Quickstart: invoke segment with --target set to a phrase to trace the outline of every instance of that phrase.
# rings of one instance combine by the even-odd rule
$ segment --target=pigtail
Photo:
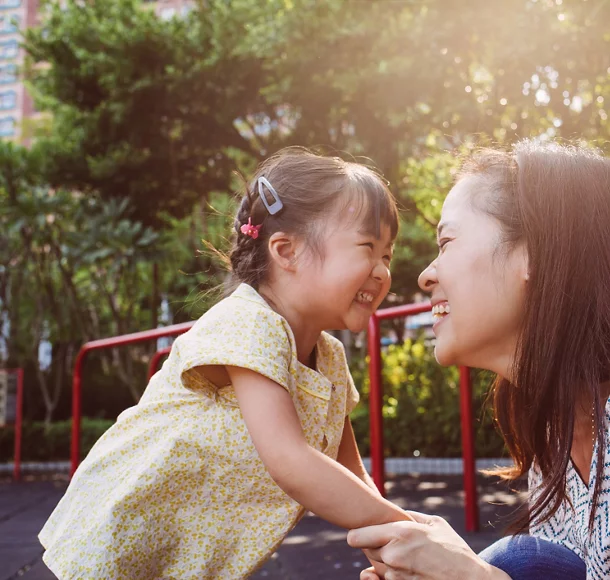
[[[265,247],[265,242],[268,238],[262,231],[260,236],[256,238],[243,234],[241,228],[250,221],[254,223],[259,223],[258,210],[256,197],[252,195],[250,188],[246,185],[246,191],[236,215],[234,226],[236,237],[229,256],[231,269],[231,280],[227,289],[231,291],[240,283],[245,283],[258,290],[267,266],[267,253]]]

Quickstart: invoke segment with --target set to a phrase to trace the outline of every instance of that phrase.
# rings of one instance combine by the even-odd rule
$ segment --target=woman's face
[[[439,256],[420,274],[419,283],[421,289],[431,294],[435,322],[433,328],[436,337],[435,356],[441,365],[455,364],[487,369],[506,377],[514,355],[523,312],[524,296],[527,279],[527,256],[524,248],[520,246],[510,249],[503,243],[500,223],[480,209],[485,202],[485,196],[491,195],[482,177],[470,176],[460,180],[446,198],[438,228]]]

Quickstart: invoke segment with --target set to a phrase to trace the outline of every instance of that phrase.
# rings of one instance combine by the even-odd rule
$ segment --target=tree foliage
[[[505,145],[523,137],[583,139],[607,148],[610,89],[610,3],[600,0],[464,0],[353,1],[347,0],[201,0],[187,13],[164,21],[139,0],[46,0],[41,27],[28,30],[23,40],[28,59],[24,72],[42,118],[31,150],[9,145],[0,146],[0,204],[1,214],[0,316],[5,355],[13,364],[38,365],[36,351],[43,336],[54,346],[52,367],[38,370],[47,418],[64,402],[51,385],[67,381],[73,353],[85,339],[144,329],[156,323],[162,298],[176,321],[198,315],[208,302],[196,300],[200,288],[209,289],[223,279],[222,267],[212,257],[198,255],[202,238],[223,249],[230,234],[235,170],[247,174],[259,160],[288,144],[314,147],[376,165],[385,175],[402,208],[402,226],[393,267],[393,302],[410,302],[416,289],[417,274],[435,254],[434,229],[461,154],[479,143]],[[137,397],[143,378],[142,351],[134,350],[100,361],[100,386],[116,376]],[[100,414],[115,412],[101,404]]]

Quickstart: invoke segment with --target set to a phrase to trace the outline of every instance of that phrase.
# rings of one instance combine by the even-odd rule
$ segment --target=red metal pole
[[[82,346],[76,358],[73,380],[72,419],[71,464],[70,475],[74,474],[80,462],[81,404],[81,386],[83,362],[89,351],[137,343],[169,336],[177,336],[184,333],[193,326],[195,322],[189,322],[110,338],[91,341]]]
[[[465,515],[466,531],[471,532],[478,531],[479,525],[476,479],[474,435],[473,430],[472,403],[471,375],[469,367],[460,367],[460,402],[462,441],[463,464],[463,476],[465,496]]]
[[[375,313],[369,320],[368,337],[370,389],[369,396],[370,430],[371,464],[372,478],[381,494],[385,496],[384,452],[383,435],[383,416],[382,412],[383,402],[382,373],[380,323]]]
[[[71,462],[70,477],[73,476],[80,462],[80,456],[81,410],[81,378],[84,359],[89,350],[85,344],[79,352],[76,359],[73,377],[72,400],[72,423],[71,446]]]
[[[377,319],[388,319],[400,317],[406,317],[430,311],[431,309],[431,302],[423,302],[421,303],[417,303],[387,308],[376,311],[374,315]]]
[[[21,454],[22,432],[23,404],[23,398],[24,376],[23,369],[19,368],[17,371],[17,381],[15,431],[14,454],[14,471],[13,473],[15,481],[20,481],[21,477]]]
[[[157,371],[159,364],[161,358],[169,354],[171,350],[171,345],[170,347],[166,347],[159,350],[155,352],[150,361],[148,371],[148,382],[152,377]]]

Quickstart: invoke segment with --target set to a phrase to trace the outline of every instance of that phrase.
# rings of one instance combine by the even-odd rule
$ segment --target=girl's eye
[[[390,255],[385,255],[383,258],[383,260],[388,262],[389,263],[391,262],[392,256]]]
[[[371,242],[366,243],[360,244],[361,246],[370,248],[372,251],[374,248],[374,244]]]

